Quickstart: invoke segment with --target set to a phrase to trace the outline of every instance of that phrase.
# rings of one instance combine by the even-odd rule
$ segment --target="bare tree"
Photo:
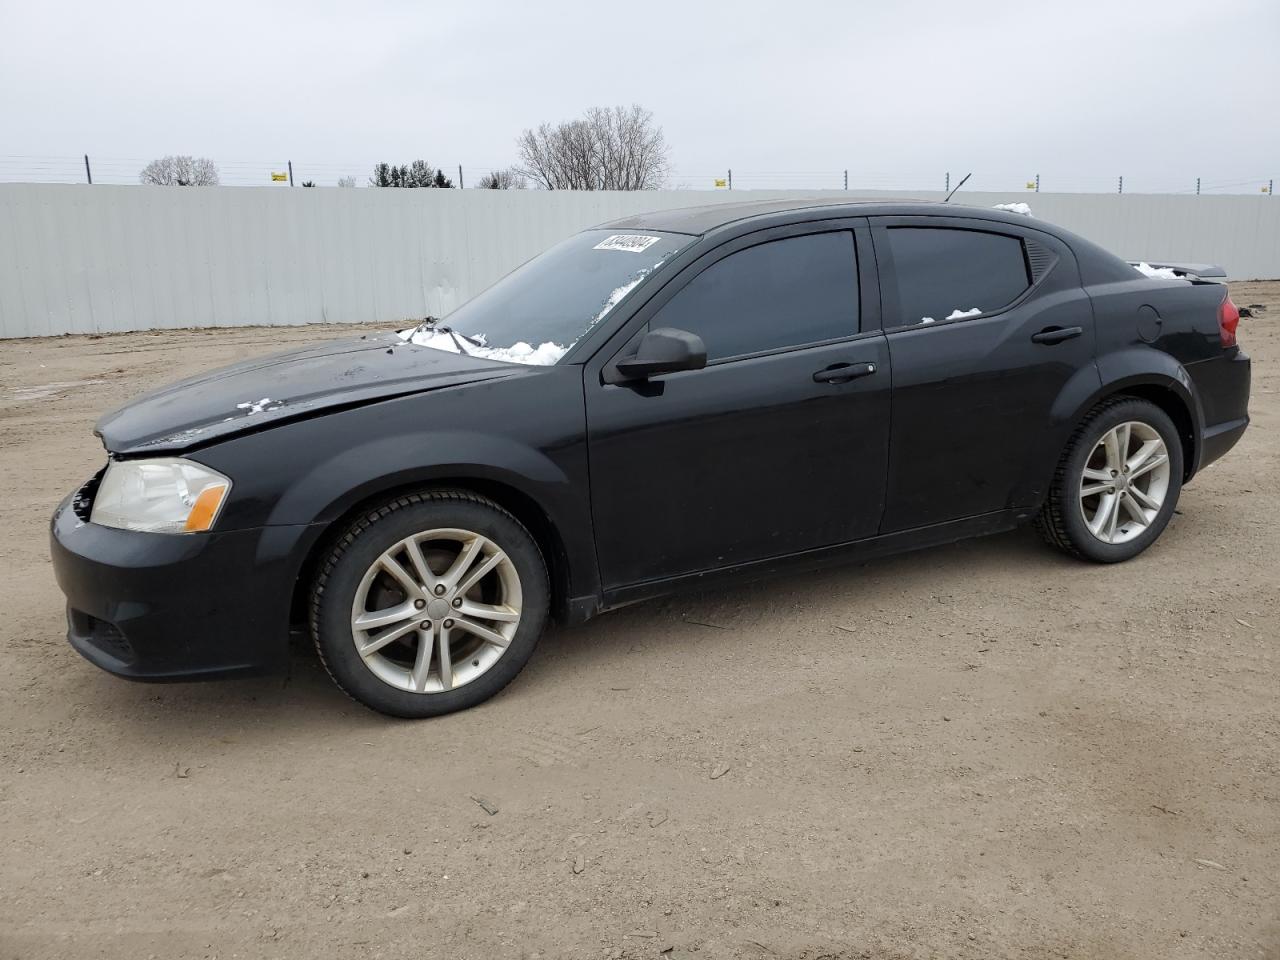
[[[524,189],[526,185],[525,178],[522,173],[514,168],[505,168],[482,175],[478,183],[480,189],[506,190],[511,189]]]
[[[669,174],[669,150],[660,127],[654,123],[652,113],[635,104],[630,107],[590,108],[582,119],[554,124],[544,123],[536,129],[527,129],[517,139],[523,174],[545,189],[614,190],[659,189]]]
[[[356,188],[357,179],[353,174],[348,176],[343,176],[338,178],[337,182],[337,186],[341,188]]]
[[[213,186],[219,184],[219,173],[217,167],[212,160],[205,158],[194,158],[190,156],[170,155],[152,161],[140,173],[140,183],[147,184],[178,186]]]

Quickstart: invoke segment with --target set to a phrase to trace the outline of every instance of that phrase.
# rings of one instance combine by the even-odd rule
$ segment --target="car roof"
[[[973,207],[934,201],[900,199],[870,200],[792,197],[742,201],[727,201],[703,205],[644,212],[601,224],[602,229],[633,230],[643,229],[700,236],[727,225],[759,217],[792,213],[802,214],[821,211],[822,217],[892,215],[939,215],[973,217],[1026,225],[1027,217],[986,207]]]

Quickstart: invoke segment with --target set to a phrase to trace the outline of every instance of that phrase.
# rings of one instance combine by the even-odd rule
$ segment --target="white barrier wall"
[[[441,316],[528,258],[580,228],[644,210],[780,196],[884,199],[884,194],[849,192],[579,192],[301,188],[181,188],[0,183],[0,338],[182,327],[367,322],[389,326],[428,314]],[[953,201],[983,206],[1010,201],[1028,201],[1036,215],[1074,230],[1126,257],[1221,263],[1233,279],[1280,278],[1280,201],[1268,197],[959,193]],[[938,193],[897,193],[897,197],[942,198]]]

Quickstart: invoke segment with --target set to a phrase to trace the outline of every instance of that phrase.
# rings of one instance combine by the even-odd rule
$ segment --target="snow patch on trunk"
[[[1153,267],[1145,262],[1141,262],[1134,265],[1135,270],[1145,276],[1150,278],[1165,279],[1175,279],[1187,282],[1185,277],[1178,275],[1173,268],[1159,268]]]

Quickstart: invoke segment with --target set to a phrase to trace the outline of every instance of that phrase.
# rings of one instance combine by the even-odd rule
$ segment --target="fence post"
[[[945,175],[944,192],[949,193],[950,191],[950,176],[949,171]]]
[[[733,190],[732,171],[730,167],[727,172],[727,186],[729,190]]]
[[[463,171],[462,166],[460,163],[458,166],[458,177],[459,189],[464,189],[463,175]]]
[[[1274,180],[1273,178],[1269,180],[1268,193],[1269,197],[1274,195]]]
[[[1121,194],[1123,193],[1123,176],[1121,175],[1118,179],[1118,193]]]
[[[92,185],[92,178],[90,164],[88,155],[84,154],[84,159],[87,181],[89,185]]]
[[[844,171],[844,190],[847,191],[848,189],[848,172],[846,168]]]
[[[287,163],[289,182],[290,187],[294,187],[293,177],[292,164],[290,159]]]
[[[1035,176],[1035,188],[1034,192],[1038,194],[1040,191],[1040,175],[1037,173]]]
[[[1196,196],[1200,195],[1201,191],[1201,178],[1197,176],[1196,181]]]

